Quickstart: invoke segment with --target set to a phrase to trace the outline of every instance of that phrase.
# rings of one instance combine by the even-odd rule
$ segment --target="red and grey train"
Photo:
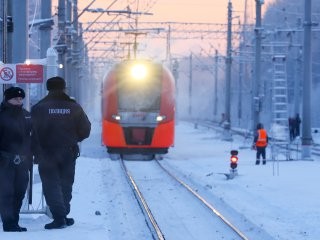
[[[174,144],[175,114],[175,89],[174,78],[168,69],[161,64],[148,60],[126,60],[114,66],[104,80],[102,94],[102,140],[112,158],[117,158],[125,156],[142,156],[152,158],[167,153],[169,148]]]

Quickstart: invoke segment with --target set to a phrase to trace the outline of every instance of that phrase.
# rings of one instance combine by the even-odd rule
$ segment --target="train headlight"
[[[162,115],[158,115],[156,118],[156,121],[159,122],[160,122],[166,119],[166,116]]]
[[[120,115],[112,115],[112,118],[118,121],[122,120],[121,119]]]
[[[141,64],[137,64],[133,65],[130,72],[132,77],[133,78],[137,80],[141,80],[145,78],[147,75],[147,69],[145,65]]]

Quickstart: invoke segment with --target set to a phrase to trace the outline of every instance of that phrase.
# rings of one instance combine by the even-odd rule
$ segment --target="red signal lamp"
[[[237,167],[238,160],[238,156],[236,155],[238,155],[238,151],[236,150],[231,150],[230,155],[231,153],[230,161],[230,165],[231,169],[236,169]]]

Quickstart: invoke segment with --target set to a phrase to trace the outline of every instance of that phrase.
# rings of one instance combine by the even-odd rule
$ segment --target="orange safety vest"
[[[258,132],[258,137],[256,142],[256,146],[259,147],[266,147],[267,145],[267,133],[265,129],[261,129],[257,130]]]

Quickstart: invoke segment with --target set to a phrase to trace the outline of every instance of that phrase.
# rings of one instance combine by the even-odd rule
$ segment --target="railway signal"
[[[230,162],[230,166],[232,171],[236,171],[238,160],[238,151],[236,150],[231,150],[230,155],[231,153]]]
[[[224,175],[228,178],[226,179],[232,179],[239,173],[237,173],[238,157],[238,150],[231,150],[230,153],[231,154],[230,159],[230,173]]]

